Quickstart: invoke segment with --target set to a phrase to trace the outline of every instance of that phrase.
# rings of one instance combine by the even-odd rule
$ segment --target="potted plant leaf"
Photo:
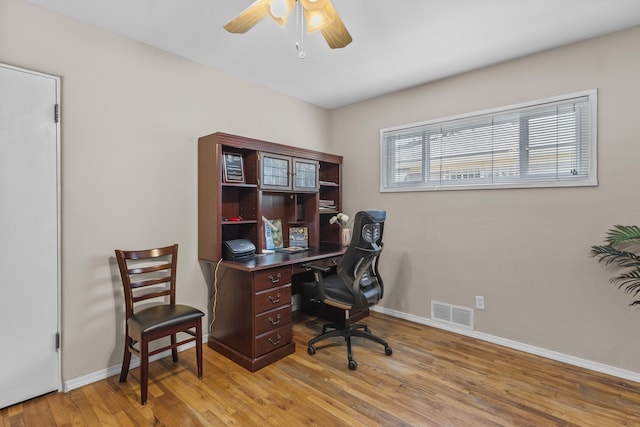
[[[608,231],[605,238],[606,245],[597,245],[591,246],[591,255],[606,265],[615,265],[624,270],[620,274],[610,279],[610,282],[634,297],[637,298],[640,293],[640,227],[636,226],[630,226],[616,225]],[[640,305],[640,299],[637,299],[629,305]]]

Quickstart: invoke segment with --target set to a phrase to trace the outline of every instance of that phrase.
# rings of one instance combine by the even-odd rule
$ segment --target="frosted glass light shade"
[[[269,14],[275,22],[281,25],[285,25],[290,14],[295,4],[295,0],[265,0],[264,4]]]
[[[305,8],[304,10],[304,14],[307,25],[307,32],[313,32],[319,30],[329,25],[332,21],[331,17],[324,8],[317,10],[312,10]]]

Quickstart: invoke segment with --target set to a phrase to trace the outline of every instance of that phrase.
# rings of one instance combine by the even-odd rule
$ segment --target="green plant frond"
[[[624,256],[617,258],[611,262],[615,262],[619,267],[624,268],[632,268],[636,269],[640,268],[640,260],[627,258],[626,256]]]
[[[622,262],[618,263],[621,267],[628,268],[633,268],[640,269],[640,260],[633,259],[635,260],[629,260],[625,262]]]
[[[602,246],[591,246],[591,256],[598,258],[598,262],[603,262],[607,265],[614,263],[624,267],[636,267],[640,266],[640,257],[634,253],[617,249],[615,247],[608,245]]]
[[[624,273],[619,275],[619,277],[627,279],[636,279],[640,280],[640,270],[633,270]]]
[[[615,285],[620,289],[624,288],[625,292],[630,294],[637,295],[640,290],[640,271],[634,270],[629,272],[625,273],[611,279],[610,282]]]
[[[614,225],[614,227],[608,231],[605,240],[609,245],[616,245],[624,242],[633,241],[640,241],[640,227],[633,225],[635,226]]]
[[[607,233],[605,240],[606,245],[597,245],[591,246],[590,255],[606,265],[613,264],[619,267],[627,269],[626,271],[616,277],[610,279],[611,284],[615,285],[629,294],[635,299],[629,306],[640,306],[640,269],[640,227],[634,226],[614,225]]]

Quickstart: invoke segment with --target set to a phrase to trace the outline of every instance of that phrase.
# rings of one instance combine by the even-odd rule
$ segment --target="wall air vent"
[[[474,316],[473,309],[466,307],[458,306],[431,300],[431,316],[432,320],[473,330],[474,326]]]

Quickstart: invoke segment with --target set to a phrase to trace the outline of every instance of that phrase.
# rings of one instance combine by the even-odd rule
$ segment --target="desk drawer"
[[[291,305],[286,305],[277,309],[265,312],[256,316],[255,325],[256,335],[260,335],[273,329],[290,323],[291,319]]]
[[[287,305],[291,303],[291,283],[290,284],[255,293],[255,315],[281,306],[287,304]]]
[[[255,345],[256,351],[256,357],[259,357],[276,349],[290,343],[292,338],[291,324],[287,324],[272,331],[256,337]]]
[[[260,291],[291,283],[291,266],[286,266],[259,271],[254,273],[255,287],[255,291]]]

